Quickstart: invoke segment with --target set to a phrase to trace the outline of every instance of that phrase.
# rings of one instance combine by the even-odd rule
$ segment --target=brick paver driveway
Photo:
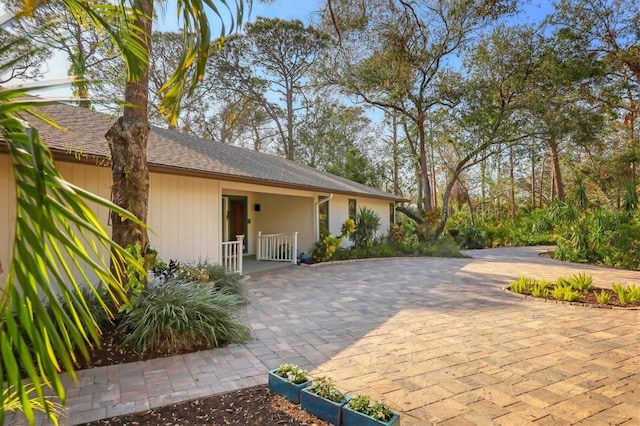
[[[640,284],[640,273],[564,263],[537,256],[541,248],[475,250],[468,259],[417,258],[389,259],[295,267],[257,274],[249,280],[249,303],[241,316],[254,330],[255,339],[247,344],[142,362],[78,371],[79,382],[68,386],[68,415],[63,424],[74,424],[137,411],[266,382],[266,372],[284,362],[298,363],[315,375],[330,375],[342,391],[367,394],[385,400],[402,413],[402,425],[516,425],[613,424],[640,425],[640,311],[587,308],[523,299],[500,290],[520,275],[551,279],[581,271],[591,274],[599,287],[615,282]],[[20,416],[8,419],[4,424],[21,424]]]
[[[473,259],[410,258],[378,260],[294,268],[258,275],[250,280],[250,302],[246,314],[257,338],[246,346],[265,366],[272,369],[284,361],[305,365],[315,375],[330,375],[342,390],[382,398],[403,414],[402,425],[449,424],[453,425],[640,424],[640,311],[587,308],[518,298],[500,289],[520,275],[550,278],[582,271],[593,275],[596,286],[608,286],[611,282],[640,283],[638,273],[564,263],[537,256],[542,248],[512,248],[468,252]]]

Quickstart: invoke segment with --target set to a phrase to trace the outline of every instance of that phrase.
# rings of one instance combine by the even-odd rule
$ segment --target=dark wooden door
[[[237,235],[245,235],[245,248],[246,246],[246,216],[245,218],[246,210],[246,201],[243,199],[229,199],[229,221],[230,219],[229,230],[230,233],[229,238],[231,240],[235,240]]]

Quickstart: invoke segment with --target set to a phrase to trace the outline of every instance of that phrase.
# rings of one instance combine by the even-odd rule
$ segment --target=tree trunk
[[[531,206],[533,211],[536,207],[536,195],[535,188],[536,190],[535,177],[535,155],[532,151],[531,154]]]
[[[543,205],[543,199],[544,183],[545,171],[546,159],[544,155],[541,162],[540,184],[539,185],[539,202],[538,204],[542,209]]]
[[[551,154],[551,159],[553,170],[553,180],[554,190],[555,194],[560,201],[564,200],[565,196],[559,160],[557,140],[553,137],[549,138],[549,143]]]
[[[148,82],[149,78],[148,69],[140,75],[139,81],[127,82],[125,90],[125,107],[122,115],[112,126],[105,135],[111,152],[113,186],[112,187],[112,201],[119,206],[128,210],[141,221],[146,223],[147,218],[149,187],[149,173],[147,163],[147,144],[150,128],[148,120]],[[130,244],[139,243],[143,254],[148,247],[148,237],[146,229],[128,220],[123,220],[116,212],[111,212],[112,238],[115,242],[124,247]],[[145,54],[149,57],[151,40],[153,3],[144,0],[137,3],[140,13],[135,24],[141,28],[147,41]]]
[[[511,206],[510,211],[511,219],[514,220],[516,215],[515,192],[515,188],[514,165],[514,159],[513,148],[514,147],[510,146],[509,151],[509,157],[510,165],[509,169],[510,191],[510,202]]]
[[[424,125],[425,120],[424,113],[421,113],[421,118],[417,120],[419,143],[419,163],[421,183],[422,185],[423,208],[426,214],[432,210],[432,195],[429,176],[430,171],[427,163],[426,140]]]
[[[285,154],[287,159],[294,161],[294,149],[293,126],[293,89],[288,87],[288,83],[287,85],[288,89],[286,94],[287,116],[287,138],[285,150]]]
[[[398,148],[397,127],[398,126],[396,113],[392,114],[392,137],[393,159],[393,168],[392,172],[393,186],[393,191],[394,195],[400,195],[399,174],[399,152]]]

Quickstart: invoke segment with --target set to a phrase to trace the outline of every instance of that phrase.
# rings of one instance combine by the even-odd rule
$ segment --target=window
[[[326,196],[319,196],[318,199],[319,204],[318,205],[318,223],[319,235],[328,234],[329,232],[329,201]]]
[[[357,204],[356,199],[349,199],[348,202],[348,217],[353,220],[355,221],[357,212]]]
[[[389,221],[390,227],[390,228],[394,226],[395,222],[395,203],[390,203],[389,206],[389,217],[390,223]]]

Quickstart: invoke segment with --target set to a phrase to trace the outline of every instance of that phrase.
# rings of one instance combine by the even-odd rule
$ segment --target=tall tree
[[[324,15],[324,28],[337,30],[337,46],[324,72],[324,77],[329,83],[339,86],[341,90],[359,100],[391,112],[395,111],[415,125],[417,132],[416,140],[421,186],[419,209],[423,213],[432,209],[432,189],[425,126],[430,114],[439,106],[450,107],[458,101],[459,91],[451,81],[445,82],[455,70],[454,63],[461,46],[482,28],[499,16],[513,9],[514,1],[468,1],[464,0],[442,1],[381,1],[345,0],[340,2],[330,1]]]
[[[38,136],[37,130],[26,125],[24,112],[47,121],[34,107],[41,101],[24,98],[30,92],[23,88],[0,88],[0,132],[9,154],[16,186],[17,204],[16,230],[10,267],[0,299],[0,421],[10,405],[18,404],[31,425],[35,423],[33,410],[40,407],[55,421],[56,417],[43,388],[50,387],[64,402],[65,392],[59,373],[62,364],[73,378],[73,346],[77,346],[88,358],[87,345],[99,341],[97,326],[80,293],[75,274],[83,274],[80,262],[86,262],[111,291],[122,291],[119,267],[127,256],[126,250],[109,239],[88,207],[87,202],[94,202],[112,209],[112,217],[134,229],[144,229],[144,224],[137,217],[137,206],[132,206],[132,212],[94,196],[64,181],[57,171],[51,155]],[[75,20],[106,31],[127,59],[128,78],[133,81],[144,75],[148,59],[149,24],[151,3],[144,1],[131,4],[125,0],[118,4],[101,4],[72,0],[61,0]],[[185,21],[186,35],[194,31],[201,37],[186,52],[184,65],[172,77],[166,88],[168,93],[166,111],[174,116],[177,111],[171,107],[180,98],[189,62],[197,65],[196,77],[203,71],[209,42],[209,28],[205,11],[207,6],[219,13],[215,2],[194,0],[180,3]],[[121,119],[119,128],[125,131],[140,130],[137,134],[112,132],[126,144],[147,144],[135,136],[144,136],[145,117],[138,116],[133,120]],[[6,73],[15,62],[9,56],[7,46],[0,44],[0,74]],[[94,259],[101,259],[99,246],[107,247],[115,257],[114,270]],[[35,8],[47,2],[27,2],[19,17],[32,15]],[[129,89],[129,100],[136,100],[145,87],[132,85]],[[63,309],[56,295],[56,288],[66,299],[71,315]],[[45,308],[42,294],[46,295],[53,313],[51,318]],[[33,386],[22,383],[21,370],[29,376]],[[141,232],[133,232],[139,240]],[[0,18],[0,27],[7,23]],[[0,276],[2,272],[2,262],[0,258]],[[135,265],[137,260],[128,257]]]
[[[129,77],[126,83],[123,114],[108,131],[105,136],[110,147],[113,180],[112,197],[115,204],[129,211],[143,223],[147,220],[149,181],[149,173],[147,163],[147,141],[150,128],[148,114],[149,70],[148,66],[151,54],[152,24],[154,5],[152,0],[135,0],[133,4],[136,12],[133,24],[143,45],[141,55],[144,59],[145,64],[136,78]],[[161,102],[159,112],[169,117],[169,125],[173,125],[177,122],[181,106],[180,101],[187,90],[191,95],[204,73],[208,56],[210,52],[210,33],[207,10],[220,16],[220,11],[217,4],[209,0],[191,0],[178,3],[179,15],[183,17],[183,27],[184,47],[181,61],[160,90]],[[148,245],[148,237],[146,228],[131,220],[122,219],[117,212],[111,212],[112,239],[123,246],[139,244],[144,253]],[[237,14],[241,18],[243,1],[236,0]],[[220,0],[219,3],[228,7],[226,0]]]
[[[89,98],[90,86],[87,73],[88,69],[105,66],[107,62],[114,60],[119,54],[108,34],[103,31],[98,31],[91,25],[75,20],[71,12],[60,2],[43,2],[34,12],[31,20],[18,20],[16,24],[19,32],[28,36],[35,43],[50,52],[60,52],[64,53],[69,64],[68,74],[76,78],[72,81],[73,95],[80,98],[78,105],[87,108],[91,108],[91,102]],[[11,0],[7,3],[14,12],[23,7],[24,0]],[[104,4],[104,0],[94,2],[96,7]],[[38,27],[38,31],[33,30]]]
[[[295,143],[294,138],[295,112],[309,79],[309,71],[317,57],[325,47],[327,40],[325,35],[311,26],[306,26],[299,20],[288,21],[276,18],[258,17],[255,22],[246,24],[244,35],[228,39],[220,53],[220,60],[217,66],[227,71],[225,85],[232,84],[237,92],[252,98],[251,102],[260,104],[272,120],[280,141],[280,151],[288,159],[295,160]]]
[[[626,134],[623,138],[624,142],[617,147],[619,154],[619,166],[625,163],[623,167],[628,171],[628,179],[637,184],[637,166],[640,161],[640,135],[637,118],[640,113],[640,10],[636,1],[632,0],[560,0],[556,6],[557,11],[552,18],[552,22],[561,28],[565,34],[575,40],[574,47],[583,54],[601,61],[607,66],[608,81],[601,81],[599,85],[590,88],[597,98],[618,111],[621,116],[620,120],[626,128]]]

